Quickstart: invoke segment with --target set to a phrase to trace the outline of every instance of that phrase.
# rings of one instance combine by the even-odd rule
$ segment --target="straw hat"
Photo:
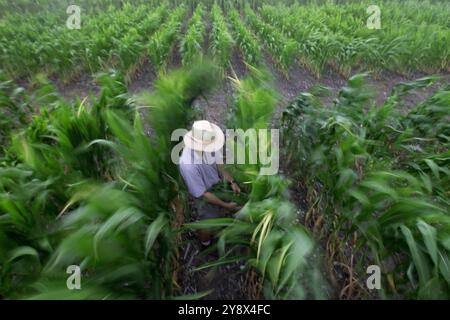
[[[210,152],[214,152],[220,150],[224,146],[225,138],[223,133],[221,129],[216,125],[211,122],[204,120],[194,122],[192,130],[187,133],[184,137],[184,141],[185,145],[189,148],[197,151]]]

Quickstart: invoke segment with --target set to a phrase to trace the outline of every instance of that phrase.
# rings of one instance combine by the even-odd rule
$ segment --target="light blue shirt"
[[[195,198],[199,198],[213,186],[220,182],[220,179],[218,171],[217,164],[211,160],[210,154],[196,152],[192,149],[184,148],[180,160],[180,172],[184,180],[190,194]]]

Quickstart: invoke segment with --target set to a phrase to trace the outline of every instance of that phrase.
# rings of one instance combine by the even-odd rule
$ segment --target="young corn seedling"
[[[229,63],[234,45],[234,41],[230,33],[226,22],[222,14],[220,7],[215,3],[212,9],[212,28],[210,36],[210,50],[212,55],[222,68],[226,69]]]
[[[136,27],[131,29],[125,36],[118,41],[116,48],[112,53],[113,59],[118,61],[117,67],[125,74],[125,79],[129,82],[138,69],[142,66],[144,59],[144,49],[148,40],[154,32],[156,32],[164,20],[167,14],[167,7],[163,4],[150,14],[140,23]]]
[[[172,12],[169,17],[166,23],[153,35],[149,41],[148,49],[148,53],[151,61],[158,72],[164,72],[166,68],[167,64],[167,60],[174,46],[182,26],[181,22],[186,13],[186,8],[182,6]]]
[[[195,61],[202,58],[203,54],[203,46],[205,34],[205,27],[203,19],[204,17],[204,9],[202,4],[199,4],[193,14],[189,22],[188,28],[180,44],[180,51],[182,58],[182,62],[183,66],[192,64]]]
[[[251,8],[247,6],[245,11],[248,22],[268,48],[274,59],[279,65],[285,76],[288,77],[288,71],[290,66],[294,63],[298,49],[298,45],[296,41],[287,38],[275,28],[264,22],[255,14]]]
[[[258,66],[261,62],[261,47],[258,41],[242,22],[238,10],[232,9],[229,15],[233,31],[234,37],[237,43],[239,49],[246,63],[253,66]]]

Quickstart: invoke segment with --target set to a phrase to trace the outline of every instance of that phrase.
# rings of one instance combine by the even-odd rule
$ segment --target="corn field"
[[[241,0],[79,1],[80,28],[69,28],[66,21],[73,18],[66,1],[0,1],[0,299],[64,299],[87,300],[115,299],[158,300],[187,299],[297,299],[450,299],[450,2],[412,0],[378,1],[380,28],[368,27],[373,18],[370,1],[247,1]],[[260,163],[226,164],[243,192],[235,196],[225,183],[217,193],[221,199],[238,203],[242,208],[232,216],[198,221],[193,203],[177,166],[170,158],[181,139],[172,139],[174,130],[190,129],[194,120],[208,119],[225,129],[280,129],[279,173],[263,176]],[[82,276],[82,290],[67,290],[68,266],[79,266]],[[215,230],[213,245],[203,249],[195,235],[198,230]],[[380,269],[380,287],[374,290],[368,284],[369,266]],[[270,141],[259,145],[266,151],[276,148]],[[244,151],[247,156],[253,147],[244,140]],[[212,273],[213,280],[200,286]]]

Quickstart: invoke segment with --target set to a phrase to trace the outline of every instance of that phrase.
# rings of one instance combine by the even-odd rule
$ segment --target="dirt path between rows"
[[[225,265],[214,268],[205,269],[197,271],[196,269],[207,263],[216,261],[219,258],[215,252],[207,252],[205,255],[205,250],[199,242],[193,232],[189,232],[183,236],[184,243],[182,247],[181,274],[183,295],[189,295],[204,292],[211,292],[204,299],[221,300],[225,300],[248,299],[246,275],[242,270],[245,266],[238,262]],[[247,73],[245,65],[239,59],[238,51],[234,51],[231,60],[230,67],[227,71],[226,75],[219,88],[207,96],[199,99],[194,102],[194,107],[199,111],[199,118],[205,119],[218,125],[222,130],[226,129],[227,116],[229,108],[233,102],[234,89],[230,78],[235,73],[241,77]],[[189,204],[190,217],[188,221],[195,221],[196,217],[195,209],[191,201]]]

